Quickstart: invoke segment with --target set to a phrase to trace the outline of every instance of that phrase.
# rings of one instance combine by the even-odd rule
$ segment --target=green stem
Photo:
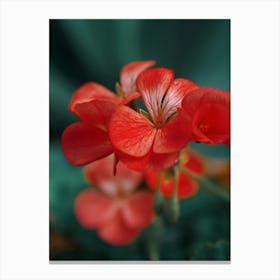
[[[157,179],[155,188],[154,203],[154,210],[157,215],[161,215],[163,210],[164,199],[161,193],[160,189],[160,185],[162,177],[162,171],[160,171],[157,175]]]
[[[178,191],[179,179],[179,166],[178,164],[174,166],[174,183],[173,194],[171,195],[176,196],[177,196]]]
[[[200,177],[196,175],[184,167],[181,167],[181,171],[186,175],[199,182],[201,188],[202,188],[207,191],[208,191],[224,200],[228,202],[230,201],[230,196],[229,192],[226,191],[217,186],[216,184],[205,178]]]
[[[178,164],[174,166],[174,185],[172,195],[168,201],[166,215],[167,213],[168,220],[169,222],[174,224],[178,221],[180,213],[180,207],[178,199],[178,195],[179,177],[179,164]]]
[[[162,221],[161,217],[157,217],[154,221],[150,226],[147,231],[147,236],[146,234],[147,242],[147,246],[149,258],[150,260],[154,260],[155,261],[160,259],[159,240],[162,234],[163,234],[163,230],[164,230]]]

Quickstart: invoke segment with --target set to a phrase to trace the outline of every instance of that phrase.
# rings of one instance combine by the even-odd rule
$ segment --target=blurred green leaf
[[[191,260],[199,260],[203,261],[216,260],[230,260],[230,249],[229,242],[225,241],[219,241],[215,242],[208,242],[198,245],[192,257],[191,256]]]

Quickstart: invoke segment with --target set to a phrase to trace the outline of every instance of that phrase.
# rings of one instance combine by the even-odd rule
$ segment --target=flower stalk
[[[154,197],[154,210],[157,215],[161,215],[163,211],[164,201],[164,199],[161,193],[160,189],[160,185],[163,173],[161,172],[159,172],[157,176],[156,187],[156,191]]]
[[[180,163],[177,163],[174,167],[174,186],[172,195],[168,202],[167,209],[167,213],[168,219],[170,223],[174,224],[178,221],[180,213],[180,206],[177,193],[178,193],[179,179],[179,175]]]

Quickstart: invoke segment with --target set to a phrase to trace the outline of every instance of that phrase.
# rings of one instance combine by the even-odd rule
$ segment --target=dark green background
[[[147,229],[131,246],[110,246],[99,240],[94,231],[84,229],[77,222],[73,213],[73,201],[78,192],[87,186],[81,173],[81,168],[71,166],[64,158],[61,151],[60,141],[62,130],[76,119],[67,109],[72,94],[79,86],[88,81],[94,81],[104,85],[113,91],[115,82],[119,81],[119,74],[120,68],[131,61],[152,59],[157,61],[156,66],[172,68],[175,72],[176,77],[188,78],[201,86],[210,86],[226,90],[230,90],[230,20],[50,20],[50,207],[51,227],[50,242],[51,246],[50,259],[79,260],[149,260],[149,248],[147,238],[153,229]],[[230,228],[230,208],[229,204],[207,193],[201,192],[194,197],[181,202],[181,215],[179,221],[176,225],[170,225],[163,220],[158,238],[160,256],[161,260],[229,260]],[[230,151],[228,147],[222,146],[211,146],[192,143],[191,146],[207,157],[229,157]]]

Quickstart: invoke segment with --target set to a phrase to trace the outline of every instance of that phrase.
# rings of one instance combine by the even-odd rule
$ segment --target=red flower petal
[[[195,90],[186,95],[182,103],[183,113],[187,119],[191,120],[192,124],[192,128],[193,136],[194,140],[205,143],[210,144],[229,144],[230,136],[230,97],[229,92],[224,91],[211,88],[203,88],[201,89]]]
[[[127,154],[132,156],[136,156],[140,157],[146,155],[150,151],[154,138],[156,131],[150,122],[142,115],[138,113],[126,106],[118,106],[120,107],[116,110],[111,119],[109,129],[110,138],[112,142],[114,147],[123,152]]]
[[[120,76],[120,80],[123,91],[126,93],[126,97],[136,90],[135,82],[139,74],[146,69],[152,66],[156,63],[153,59],[148,61],[138,61],[132,62],[126,65],[121,69]]]
[[[107,157],[96,161],[88,165],[84,169],[84,174],[88,182],[92,185],[97,187],[107,194],[113,197],[121,193],[124,195],[127,195],[133,192],[139,185],[143,177],[141,173],[128,169],[123,163],[119,162],[117,167],[117,171],[116,175],[113,174],[114,154]]]
[[[203,142],[209,144],[229,144],[230,134],[230,116],[229,109],[224,106],[220,104],[202,104],[198,114],[194,120],[194,127],[193,132],[195,136],[195,141]],[[206,131],[202,131],[201,127],[202,122],[203,126],[207,126]]]
[[[106,156],[113,152],[112,146],[108,136],[108,133],[101,129],[97,127],[91,126],[85,123],[80,122],[76,122],[68,126],[64,131],[62,135],[62,147],[64,155],[68,161],[74,165],[83,165]]]
[[[159,120],[163,98],[167,90],[174,79],[174,74],[172,70],[165,68],[156,68],[152,69],[149,69],[141,73],[138,78],[136,82],[137,90],[141,93],[143,101],[147,108],[155,124],[157,124]]]
[[[117,211],[119,211],[118,207],[115,206],[113,199],[110,198],[103,194],[93,190],[89,188],[80,192],[75,200],[74,209],[75,214],[80,224],[87,228],[95,229],[105,224],[109,221],[115,216]]]
[[[127,226],[123,219],[122,214],[119,210],[114,217],[108,222],[101,227],[98,231],[98,234],[104,241],[113,245],[125,245],[129,243],[134,240],[137,236],[139,232],[139,229],[131,228]]]
[[[182,99],[183,99],[185,95],[195,89],[199,88],[200,87],[191,81],[186,79],[178,78],[180,79],[175,79],[169,88],[165,96],[164,100],[162,104],[162,119],[165,120],[174,113],[176,112],[177,108],[181,106]]]
[[[116,104],[119,102],[119,98],[112,92],[105,87],[97,83],[92,82],[88,82],[83,85],[75,91],[73,95],[69,106],[69,110],[72,112],[75,112],[75,106],[80,103],[88,102],[94,100],[99,100],[108,101],[112,102]]]
[[[74,113],[82,120],[85,122],[87,122],[92,125],[99,126],[105,128],[107,128],[111,117],[116,108],[117,105],[111,101],[93,100],[93,101],[81,103],[76,105]]]
[[[149,187],[152,191],[155,191],[156,190],[156,186],[157,180],[158,172],[150,172],[145,174],[145,179]]]
[[[157,154],[151,151],[146,155],[142,157],[133,157],[119,151],[115,151],[115,152],[120,160],[121,161],[129,168],[136,171],[141,172],[151,172],[166,169],[174,165],[178,157],[178,152],[167,154]]]
[[[198,183],[194,180],[184,174],[180,174],[179,181],[178,193],[177,194],[180,199],[188,198],[194,195],[198,192]]]
[[[150,224],[152,221],[154,217],[153,202],[153,196],[150,192],[146,191],[140,191],[134,194],[125,201],[122,208],[122,213],[125,221],[128,226],[134,228],[143,228]]]
[[[179,182],[177,196],[181,199],[190,197],[196,194],[198,190],[198,183],[187,176],[181,173],[179,177]],[[174,187],[174,181],[173,177],[168,179],[163,179],[160,184],[160,190],[163,195],[167,197],[169,197],[172,195]],[[151,173],[146,174],[146,180],[148,184],[149,187],[154,191],[155,191],[156,184],[158,172],[153,172]]]
[[[185,167],[197,175],[202,176],[205,174],[205,170],[206,168],[203,159],[196,153],[192,151],[188,151],[187,156],[187,160],[185,164],[184,165]]]
[[[183,118],[179,115],[177,115],[165,125],[160,129],[158,129],[153,146],[153,152],[158,153],[172,153],[178,151],[187,145],[191,138],[191,126],[189,122],[185,122]]]
[[[122,105],[126,105],[130,103],[132,101],[140,97],[142,95],[138,92],[134,92],[131,94],[123,100],[120,104]]]
[[[190,150],[181,157],[182,162],[186,168],[198,175],[202,176],[205,172],[205,166],[203,161],[201,157],[195,152]],[[186,198],[191,196],[195,194],[198,190],[198,183],[194,180],[182,173],[180,173],[178,190],[177,194],[179,198]],[[173,192],[174,184],[174,180],[172,176],[167,172],[161,181],[160,188],[161,192],[166,196],[171,196]],[[149,187],[154,191],[155,191],[158,172],[146,173],[145,177]]]

